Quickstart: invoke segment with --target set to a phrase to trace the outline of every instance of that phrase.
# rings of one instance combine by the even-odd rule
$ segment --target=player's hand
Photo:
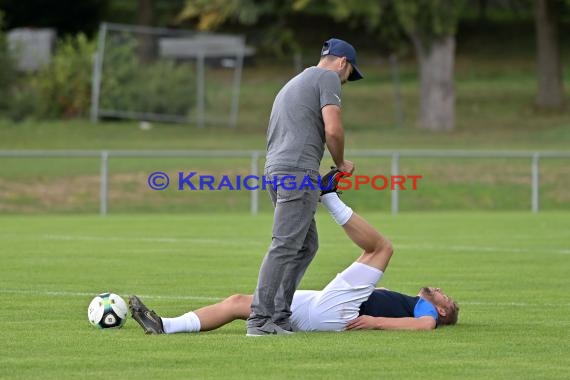
[[[346,330],[359,330],[378,329],[379,327],[376,318],[371,316],[362,315],[351,321],[346,324]]]
[[[353,162],[346,160],[345,160],[341,163],[343,164],[338,165],[337,169],[342,172],[346,173],[353,174],[354,170],[355,170],[355,166]]]

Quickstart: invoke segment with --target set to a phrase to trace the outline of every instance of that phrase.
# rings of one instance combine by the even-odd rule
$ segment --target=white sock
[[[173,318],[162,318],[163,328],[165,333],[168,334],[184,332],[199,332],[201,327],[200,321],[197,315],[193,312],[189,312],[179,317]]]
[[[328,193],[321,196],[321,202],[327,209],[335,221],[341,226],[347,223],[354,211],[349,207],[339,198],[337,194],[333,192],[334,193]]]

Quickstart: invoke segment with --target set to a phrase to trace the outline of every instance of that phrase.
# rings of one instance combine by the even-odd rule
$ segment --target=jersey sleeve
[[[416,305],[414,309],[414,317],[417,318],[423,317],[425,316],[429,316],[433,318],[437,321],[438,319],[438,314],[436,309],[434,305],[428,301],[422,298],[420,298]]]
[[[321,109],[327,105],[334,105],[341,106],[341,85],[340,80],[338,76],[335,72],[327,70],[319,79],[320,105]]]

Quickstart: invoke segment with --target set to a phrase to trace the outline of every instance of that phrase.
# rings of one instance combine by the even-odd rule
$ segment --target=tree
[[[535,0],[535,19],[537,50],[537,65],[538,89],[536,99],[537,106],[544,108],[561,108],[564,104],[564,96],[562,76],[562,68],[559,37],[559,21],[561,6],[560,0]]]
[[[4,14],[0,9],[0,110],[6,109],[9,105],[11,95],[10,93],[14,82],[17,77],[14,70],[14,65],[10,56],[5,33],[3,32],[4,22]]]
[[[419,127],[432,130],[453,130],[455,122],[454,58],[456,42],[455,37],[459,15],[462,4],[458,1],[449,2],[445,0],[400,0],[395,3],[397,16],[400,22],[412,41],[418,58],[420,83],[420,102]]]
[[[363,20],[366,26],[377,34],[392,35],[398,42],[399,30],[403,29],[413,43],[419,64],[420,90],[420,100],[419,127],[432,130],[453,130],[455,121],[454,61],[455,49],[455,37],[462,1],[432,0],[400,0],[396,1],[360,0],[328,0],[333,4],[332,11],[335,16],[342,20]]]
[[[383,39],[396,41],[391,48],[396,49],[401,39],[400,34],[403,29],[412,41],[418,57],[420,82],[420,103],[419,126],[430,130],[452,130],[454,126],[455,95],[454,90],[454,68],[455,36],[460,10],[464,1],[432,0],[295,0],[291,1],[231,0],[187,0],[186,5],[180,15],[181,20],[194,19],[200,29],[210,30],[230,19],[237,20],[240,24],[252,25],[263,17],[273,17],[276,21],[272,23],[272,28],[264,35],[275,45],[277,40],[280,46],[294,44],[294,33],[283,22],[286,16],[299,12],[314,14],[327,14],[339,21],[347,22],[353,26],[363,26],[373,35],[393,38]]]
[[[340,22],[348,22],[349,26],[354,28],[363,27],[382,47],[385,53],[397,53],[406,50],[408,43],[405,37],[405,33],[398,19],[396,12],[395,1],[387,0],[328,0],[329,5],[326,9],[332,16],[336,20]]]
[[[139,40],[137,51],[139,57],[142,62],[148,62],[152,61],[155,55],[156,45],[154,35],[146,33],[140,33],[138,38]],[[137,15],[137,24],[141,26],[153,26],[155,16],[153,0],[138,0]]]
[[[274,53],[279,55],[289,50],[297,50],[299,47],[292,29],[288,27],[286,19],[291,15],[304,9],[306,3],[310,1],[304,0],[283,1],[275,0],[186,0],[185,5],[179,14],[178,21],[194,21],[198,30],[208,31],[213,30],[226,22],[231,21],[243,25],[255,25],[263,19],[271,19],[260,35],[262,36],[260,41],[261,45]]]

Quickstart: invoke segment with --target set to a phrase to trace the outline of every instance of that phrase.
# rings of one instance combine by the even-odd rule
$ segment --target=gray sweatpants
[[[318,172],[304,169],[280,167],[270,167],[265,174],[266,178],[273,181],[277,180],[277,190],[272,186],[268,186],[270,196],[275,208],[272,236],[272,242],[263,260],[259,274],[257,287],[254,294],[252,305],[252,312],[247,322],[248,327],[261,326],[270,319],[283,328],[290,328],[289,318],[291,314],[290,308],[294,293],[302,278],[307,268],[313,259],[318,248],[318,237],[316,225],[314,218],[320,194],[318,183]],[[315,191],[308,186],[299,189],[301,183],[307,183],[309,179]],[[294,178],[283,181],[283,176],[294,176]],[[294,186],[290,181],[296,181]],[[286,187],[295,188],[290,190]]]

